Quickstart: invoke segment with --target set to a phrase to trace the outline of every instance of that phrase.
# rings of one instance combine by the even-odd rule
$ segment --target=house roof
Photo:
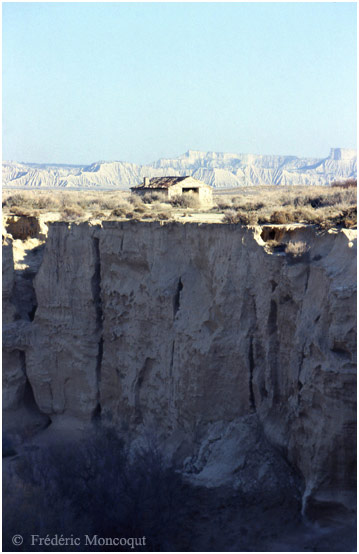
[[[172,186],[184,180],[189,178],[189,176],[166,176],[164,177],[159,177],[151,178],[146,186],[142,184],[131,188],[137,189],[152,188],[158,188],[167,189]]]
[[[159,189],[167,189],[179,183],[186,181],[188,182],[189,187],[193,186],[198,187],[204,187],[211,188],[210,186],[203,182],[197,179],[187,175],[188,176],[172,176],[156,177],[149,179],[148,184],[144,185],[144,182],[138,185],[130,188],[133,190]],[[182,184],[185,186],[185,183]]]

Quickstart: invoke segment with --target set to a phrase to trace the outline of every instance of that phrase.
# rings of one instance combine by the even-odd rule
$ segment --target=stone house
[[[162,193],[169,199],[184,195],[188,195],[197,199],[201,205],[212,205],[212,189],[209,185],[190,176],[167,176],[163,177],[155,177],[153,178],[145,177],[143,183],[137,186],[131,188],[131,192],[141,196],[153,193]]]

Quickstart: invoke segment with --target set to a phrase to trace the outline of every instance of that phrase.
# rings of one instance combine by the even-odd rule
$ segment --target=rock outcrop
[[[3,401],[4,419],[3,426],[4,432],[10,432],[15,443],[20,442],[46,427],[50,421],[49,417],[40,411],[34,400],[33,390],[27,375],[26,360],[26,350],[30,343],[31,326],[29,317],[26,310],[34,299],[34,292],[31,283],[31,272],[21,271],[22,276],[16,275],[13,251],[13,241],[11,235],[4,235],[3,239],[2,252],[3,257],[2,274],[3,287],[2,292],[3,344],[2,362],[3,366]]]
[[[24,371],[24,352],[12,347],[10,351],[3,350],[3,365],[4,369],[3,376],[3,390],[7,393],[3,395],[3,406],[5,410],[17,409],[23,399],[26,381],[26,377]],[[9,330],[15,319],[16,312],[15,307],[11,300],[15,279],[12,243],[11,237],[8,236],[3,238],[2,253],[3,264],[2,269],[2,316],[3,326]],[[16,335],[18,334],[17,325],[15,325]],[[13,339],[8,344],[14,345]]]
[[[5,346],[10,355],[21,349],[26,375],[39,411],[59,426],[89,425],[95,418],[135,436],[156,436],[166,450],[177,458],[187,479],[209,486],[248,486],[253,494],[269,474],[273,488],[279,488],[274,476],[281,463],[292,466],[303,483],[302,500],[303,510],[309,517],[318,518],[324,510],[347,514],[354,508],[355,466],[355,333],[356,231],[343,230],[320,233],[308,227],[247,228],[233,225],[126,222],[103,222],[103,226],[51,224],[44,256],[33,283],[38,305],[32,322],[14,322],[10,315],[5,326]],[[266,240],[280,238],[281,243],[301,241],[307,245],[307,253],[297,256],[269,250]],[[12,399],[11,370],[4,364],[5,394],[12,406],[21,404],[21,386],[17,386],[16,401]],[[7,273],[4,292],[9,299],[13,272],[10,246],[6,243],[4,263]],[[263,454],[259,465],[258,448]]]

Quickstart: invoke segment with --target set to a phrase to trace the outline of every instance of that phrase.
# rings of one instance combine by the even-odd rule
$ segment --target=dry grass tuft
[[[116,217],[125,218],[128,211],[128,208],[124,207],[118,207],[111,211],[110,218]]]
[[[188,208],[199,208],[200,206],[198,198],[197,198],[193,195],[189,193],[186,194],[177,196],[176,196],[170,199],[169,202],[173,207]]]
[[[236,224],[247,225],[254,225],[258,223],[258,218],[257,214],[253,213],[247,213],[242,210],[235,211],[231,210],[224,215],[223,220],[224,223]]]
[[[171,212],[169,211],[166,212],[164,211],[156,214],[156,219],[163,220],[167,220],[171,218]]]
[[[20,207],[14,206],[11,211],[11,214],[19,216],[32,217],[36,217],[40,214],[39,210],[32,209],[23,207]]]
[[[85,215],[85,210],[78,205],[70,205],[72,206],[67,206],[61,211],[61,215],[64,220],[75,220],[81,218]]]
[[[309,248],[307,244],[303,241],[291,241],[287,243],[285,250],[286,254],[290,254],[294,257],[302,256],[307,252]]]
[[[291,218],[290,219],[291,212],[288,211],[290,210],[276,210],[271,214],[270,219],[270,223],[279,224],[285,224],[289,222]]]
[[[143,200],[138,195],[134,194],[133,194],[129,196],[128,201],[130,205],[134,208],[145,208]]]
[[[104,219],[105,215],[103,212],[99,211],[95,211],[92,213],[92,217],[98,219]]]
[[[64,191],[56,190],[52,191],[30,190],[26,190],[19,192],[7,191],[3,193],[3,209],[10,212],[15,207],[20,207],[30,209],[38,209],[45,212],[58,212],[65,208],[77,206],[86,211],[91,212],[116,209],[116,207],[125,205],[130,206],[128,199],[129,194],[119,191],[114,192],[102,191]]]
[[[330,185],[333,187],[348,188],[357,187],[357,179],[348,179],[344,181],[335,181]]]
[[[140,204],[142,205],[136,205],[134,209],[137,214],[142,214],[147,212],[148,210],[144,204]]]
[[[142,196],[142,201],[146,204],[151,204],[155,202],[160,202],[162,203],[167,201],[167,197],[165,193],[156,191],[152,192],[149,192]]]

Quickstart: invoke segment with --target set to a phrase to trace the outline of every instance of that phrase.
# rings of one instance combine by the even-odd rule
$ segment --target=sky
[[[117,160],[145,164],[163,157],[175,157],[189,150],[326,157],[331,147],[356,148],[356,3],[22,3],[4,2],[3,7],[3,59],[2,63],[3,129],[3,159],[27,162],[85,164],[101,160]]]

